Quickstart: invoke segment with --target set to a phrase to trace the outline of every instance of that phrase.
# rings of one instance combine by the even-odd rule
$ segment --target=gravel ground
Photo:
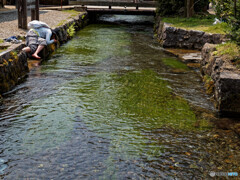
[[[17,12],[8,12],[10,13],[6,13],[0,14],[0,38],[2,39],[7,38],[11,36],[15,36],[19,35],[23,36],[26,35],[27,30],[23,30],[18,28],[18,21]],[[40,11],[40,21],[42,21],[46,23],[52,28],[56,27],[61,21],[65,20],[70,18],[71,14],[69,13],[59,11],[51,10],[44,10]],[[27,13],[29,14],[28,18],[28,22],[31,21],[30,14],[31,13]]]

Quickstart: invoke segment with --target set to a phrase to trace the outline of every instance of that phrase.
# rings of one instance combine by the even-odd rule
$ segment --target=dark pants
[[[30,54],[32,54],[36,51],[38,46],[40,45],[47,46],[47,44],[46,40],[38,36],[34,31],[30,30],[31,31],[28,31],[26,38],[26,46],[30,47],[31,51]]]

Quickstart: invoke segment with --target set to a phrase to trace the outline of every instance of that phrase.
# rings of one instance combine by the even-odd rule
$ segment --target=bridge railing
[[[116,6],[139,7],[156,7],[156,1],[152,0],[70,0],[69,3],[71,5],[82,5],[105,6]]]

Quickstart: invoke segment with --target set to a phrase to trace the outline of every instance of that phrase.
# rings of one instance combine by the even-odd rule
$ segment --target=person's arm
[[[54,43],[54,40],[50,40],[52,35],[52,32],[49,28],[46,33],[46,40],[47,44],[51,44]]]

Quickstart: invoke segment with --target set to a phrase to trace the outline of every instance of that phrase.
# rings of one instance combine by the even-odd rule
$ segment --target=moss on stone
[[[57,25],[57,26],[61,26],[67,22],[67,20],[64,20],[60,21]]]
[[[75,26],[74,28],[75,24],[76,23],[72,23],[69,27],[68,25],[67,33],[70,38],[72,38],[74,36],[75,32]]]
[[[71,10],[63,10],[62,12],[70,14],[70,17],[67,18],[72,18],[80,14],[80,12],[73,9]]]
[[[214,83],[214,82],[210,76],[206,75],[203,77],[204,84],[205,82],[206,93],[209,94],[213,94],[214,90],[214,86],[215,88]]]
[[[18,60],[18,55],[17,51],[11,51],[10,54],[11,59]]]
[[[7,48],[3,48],[5,49],[0,49],[0,53],[3,52],[7,50]]]

